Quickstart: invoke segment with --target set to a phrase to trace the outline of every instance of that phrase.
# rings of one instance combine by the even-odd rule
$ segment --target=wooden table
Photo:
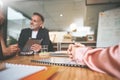
[[[117,80],[115,78],[110,76],[111,75],[96,72],[91,70],[87,68],[73,67],[58,66],[58,68],[59,68],[57,72],[48,79],[51,80]],[[39,55],[35,55],[33,56],[16,56],[10,59],[3,61],[4,62],[18,64],[33,65],[40,66],[44,64],[35,63],[31,62],[31,59],[40,59]],[[51,66],[47,66],[49,67],[53,67],[52,64]]]

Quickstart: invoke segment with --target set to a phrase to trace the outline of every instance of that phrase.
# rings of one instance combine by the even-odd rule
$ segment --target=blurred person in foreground
[[[16,54],[19,50],[18,45],[16,44],[11,45],[7,47],[4,41],[4,38],[2,34],[3,34],[2,31],[2,25],[4,21],[4,17],[2,12],[0,8],[0,60],[4,60],[12,57],[16,55]]]
[[[84,46],[86,45],[78,44],[70,44],[67,51],[69,55],[69,57],[77,63],[80,64],[88,66],[89,68],[95,71],[103,73],[107,73],[119,79],[120,80],[120,42],[118,45],[112,46],[105,48],[96,48],[94,49],[90,47]]]

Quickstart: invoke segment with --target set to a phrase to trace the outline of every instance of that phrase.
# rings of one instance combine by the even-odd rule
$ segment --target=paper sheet
[[[45,69],[47,67],[41,66],[32,66],[24,65],[14,64],[6,63],[5,66],[6,64],[6,69],[1,71],[0,72],[0,80],[18,80],[24,77],[34,73]]]

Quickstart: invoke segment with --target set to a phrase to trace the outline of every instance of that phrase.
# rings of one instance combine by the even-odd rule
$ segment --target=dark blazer
[[[41,45],[48,45],[48,51],[54,51],[53,48],[53,46],[51,42],[49,37],[49,33],[47,32],[49,32],[46,28],[43,28],[39,29],[37,36],[37,38],[35,38],[40,40],[43,39],[41,43]],[[18,41],[19,48],[22,50],[24,46],[28,40],[30,37],[31,39],[32,31],[30,28],[25,28],[27,29],[23,29],[20,34]]]

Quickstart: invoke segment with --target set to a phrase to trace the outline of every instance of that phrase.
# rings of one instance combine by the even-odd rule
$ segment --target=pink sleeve
[[[85,48],[84,51],[84,53],[82,53],[83,54],[84,54],[83,60],[82,58],[82,63],[86,64],[89,68],[95,71],[106,73],[107,73],[120,79],[120,44],[118,45],[107,48],[103,49],[104,48],[89,49]],[[76,50],[77,52],[76,53],[78,52],[79,54],[80,56],[82,54],[80,53],[78,51],[80,50]],[[80,57],[79,59],[77,58],[76,57],[77,61],[80,61],[81,59]]]

